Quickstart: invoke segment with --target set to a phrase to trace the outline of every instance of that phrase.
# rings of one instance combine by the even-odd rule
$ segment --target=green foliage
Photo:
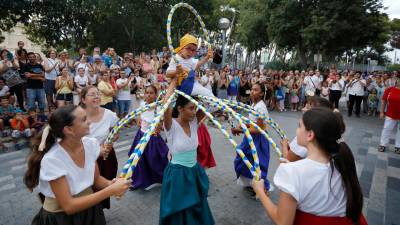
[[[377,45],[376,48],[381,47],[388,40],[387,29],[387,15],[380,12],[382,5],[379,0],[337,0],[325,1],[303,0],[298,1],[288,0],[268,0],[268,8],[270,12],[268,28],[272,40],[280,46],[297,50],[300,61],[303,65],[308,64],[307,55],[319,52],[328,57],[333,56],[340,56],[346,51],[354,49],[362,49],[368,46]]]
[[[28,18],[25,10],[29,4],[29,0],[0,0],[0,43],[5,40],[3,35],[2,37],[2,32],[6,32],[8,31],[15,26],[17,22],[21,21],[22,22],[26,20]]]
[[[388,65],[387,68],[388,71],[400,71],[400,64],[390,64],[392,65]]]
[[[75,0],[63,1],[41,0],[33,0],[30,12],[32,15],[32,22],[28,24],[27,31],[30,39],[38,43],[45,43],[46,46],[56,46],[69,49],[76,49],[80,47],[90,47],[99,46],[103,49],[112,46],[119,52],[130,51],[141,51],[166,46],[166,19],[171,7],[181,1],[173,0],[152,1],[144,0],[127,1],[125,0]],[[173,19],[172,33],[174,34],[175,44],[183,34],[188,32],[200,34],[199,24],[193,14],[187,10],[183,9],[178,9]],[[212,18],[213,6],[210,0],[199,0],[186,1],[197,9],[206,23]]]
[[[238,6],[240,13],[238,24],[237,33],[239,42],[251,52],[262,48],[268,46],[269,42],[269,39],[267,31],[268,27],[267,14],[268,12],[266,2],[265,0],[242,0]]]
[[[390,43],[391,47],[395,48],[396,49],[400,49],[400,19],[394,19],[390,22],[390,26],[391,36]]]

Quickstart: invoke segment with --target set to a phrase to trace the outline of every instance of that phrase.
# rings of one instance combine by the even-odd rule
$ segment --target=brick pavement
[[[390,151],[382,153],[376,151],[383,122],[379,120],[365,117],[360,119],[345,117],[347,129],[344,137],[355,155],[358,173],[365,198],[364,212],[370,225],[390,224],[400,224],[400,171],[400,156]],[[247,194],[236,184],[233,168],[233,159],[235,155],[233,150],[222,134],[213,128],[209,128],[213,138],[213,143],[212,147],[218,166],[207,171],[210,179],[210,190],[209,203],[217,224],[226,225],[253,224],[251,225],[272,224],[259,202],[248,198]],[[24,150],[0,154],[0,225],[12,225],[29,224],[33,217],[39,210],[40,204],[36,195],[29,192],[22,183],[22,178],[25,168],[25,158],[29,150],[25,148]],[[135,224],[146,225],[158,224],[160,188],[156,188],[150,191],[144,191],[140,190],[129,192],[120,200],[112,199],[112,210],[104,210],[108,224],[117,225]],[[288,112],[279,114],[272,112],[272,116],[288,134],[291,139],[294,135],[300,113]],[[121,166],[127,158],[127,152],[133,139],[134,129],[124,132],[116,145],[117,156]],[[271,179],[277,166],[277,157],[271,150],[271,160],[269,178]],[[277,199],[278,192],[276,190],[272,195],[272,199]],[[391,140],[391,150],[395,140]],[[237,143],[242,139],[236,136]],[[275,135],[274,140],[279,141]]]

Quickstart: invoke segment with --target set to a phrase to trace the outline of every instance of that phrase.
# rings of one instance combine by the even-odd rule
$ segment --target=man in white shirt
[[[355,103],[355,108],[356,116],[360,118],[361,105],[364,95],[364,88],[366,85],[366,81],[359,76],[361,76],[359,72],[358,72],[354,75],[354,79],[350,80],[348,85],[349,103],[348,116],[351,117],[352,115],[354,105]]]
[[[316,75],[318,74],[313,74],[313,73],[312,69],[309,73],[309,75],[305,77],[304,81],[305,87],[305,91],[306,95],[311,96],[315,95],[319,95],[320,85],[320,78]]]
[[[120,76],[122,77],[116,80],[116,84],[118,89],[117,96],[118,105],[119,109],[118,111],[119,115],[118,114],[119,118],[122,118],[126,116],[129,112],[130,107],[131,103],[130,86],[133,79],[132,75],[130,79],[126,78],[126,75],[125,71],[120,71]]]

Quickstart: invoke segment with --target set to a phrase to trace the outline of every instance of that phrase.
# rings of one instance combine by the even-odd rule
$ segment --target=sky
[[[400,0],[383,0],[383,4],[386,8],[387,7],[384,11],[386,13],[387,13],[390,18],[390,19],[399,18],[400,20]],[[386,54],[393,62],[395,57],[395,53],[396,51],[396,59],[397,63],[400,63],[399,58],[400,60],[400,50],[395,50],[395,51],[387,52]]]
[[[400,1],[398,0],[383,0],[383,5],[388,8],[387,9],[383,11],[386,12],[388,14],[391,19],[396,18],[400,18]]]

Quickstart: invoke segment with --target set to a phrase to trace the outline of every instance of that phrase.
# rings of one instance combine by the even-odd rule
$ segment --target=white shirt
[[[171,153],[185,152],[189,151],[196,150],[198,146],[198,133],[197,135],[198,125],[197,118],[194,119],[194,120],[189,123],[190,127],[190,137],[188,136],[178,122],[174,119],[172,119],[171,129],[167,131],[165,128],[166,133],[167,141],[168,148],[170,149]]]
[[[191,70],[195,70],[196,66],[198,62],[198,59],[191,58],[187,59],[182,58],[179,54],[176,54],[176,58],[178,59],[180,65],[182,65],[183,69]],[[176,71],[176,63],[174,58],[173,57],[170,61],[169,66],[167,70],[167,72],[172,71]]]
[[[348,94],[351,95],[360,96],[364,96],[364,86],[362,84],[366,85],[366,81],[362,79],[356,79],[358,80],[354,80],[349,83]],[[352,85],[350,88],[351,83]]]
[[[120,100],[131,100],[130,91],[130,83],[123,88],[122,89],[118,89],[117,95],[117,99]],[[116,84],[117,86],[121,86],[124,83],[128,81],[128,79],[126,78],[120,78],[116,80]]]
[[[91,85],[93,85],[97,84],[97,74],[93,74],[93,77],[89,75],[88,78],[89,82],[90,80]]]
[[[155,112],[154,114],[155,108],[148,110],[144,112],[140,115],[141,125],[140,123],[141,128],[141,131],[145,133],[146,132],[147,132],[149,126],[152,121],[153,121]],[[146,102],[141,102],[140,107],[142,107],[146,105]],[[157,111],[161,110],[160,109],[160,107],[157,107]]]
[[[201,77],[201,84],[205,87],[210,90],[212,90],[211,83],[211,79],[207,76],[205,75]]]
[[[298,205],[297,207],[300,211],[319,216],[331,216],[344,217],[346,213],[346,202],[347,200],[340,173],[335,168],[333,174],[329,163],[325,164],[314,161],[308,158],[293,162],[280,164],[274,176],[274,184],[282,191],[289,194],[296,199]]]
[[[84,70],[84,74],[85,76],[89,76],[89,69],[86,63],[79,63],[76,68],[76,76],[79,76],[79,68],[83,68]]]
[[[307,149],[304,147],[299,145],[297,141],[297,136],[295,137],[294,138],[289,145],[290,149],[290,151],[291,151],[298,156],[302,158],[306,158],[307,156]]]
[[[6,85],[4,85],[2,89],[0,91],[0,97],[2,97],[6,96],[6,93],[9,92],[9,87]]]
[[[45,72],[45,79],[50,80],[56,80],[58,74],[59,74],[58,70],[59,70],[57,65],[54,69],[49,72]],[[47,64],[49,68],[53,67],[57,62],[56,59],[48,58],[47,59]]]
[[[305,91],[311,91],[315,92],[315,90],[320,88],[320,78],[314,75],[312,76],[307,76],[304,80],[305,86],[306,84]]]
[[[87,76],[84,75],[82,78],[80,75],[77,75],[76,77],[75,75],[74,82],[79,84],[79,85],[84,87],[84,86],[88,85],[89,81]]]
[[[264,115],[268,117],[268,111],[266,106],[263,100],[261,100],[255,104],[253,102],[252,107],[256,112],[257,112],[262,115]],[[256,122],[258,118],[258,117],[255,116],[250,113],[249,115],[249,119],[250,119],[254,122]]]
[[[330,88],[330,90],[339,91],[343,91],[344,86],[345,88],[345,83],[343,79],[341,79],[335,83],[333,81]]]
[[[41,162],[38,191],[47,197],[56,198],[50,186],[49,182],[64,176],[67,180],[71,195],[75,195],[78,194],[87,188],[92,186],[94,182],[94,178],[96,161],[100,153],[100,146],[97,140],[93,138],[83,137],[82,141],[85,153],[85,163],[83,168],[78,167],[67,152],[66,152],[62,146],[57,143],[45,154]]]
[[[99,122],[94,122],[90,123],[90,133],[86,136],[96,138],[100,144],[104,143],[109,133],[111,128],[117,123],[119,119],[115,113],[107,109],[103,109],[105,110],[102,118]]]

